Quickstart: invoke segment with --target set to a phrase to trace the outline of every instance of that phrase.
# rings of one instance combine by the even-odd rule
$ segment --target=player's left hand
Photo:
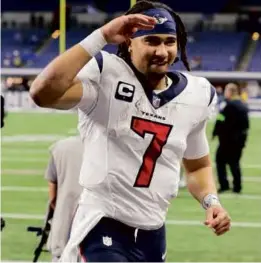
[[[231,219],[228,213],[222,206],[214,205],[212,206],[206,210],[206,219],[204,223],[208,227],[213,229],[214,233],[218,236],[222,235],[230,230],[231,226]]]

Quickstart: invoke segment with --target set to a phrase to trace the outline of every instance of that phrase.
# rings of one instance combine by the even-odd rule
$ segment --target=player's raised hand
[[[216,235],[219,236],[229,231],[231,226],[231,219],[228,213],[222,206],[214,205],[212,206],[206,210],[206,219],[204,223],[204,224],[210,228],[212,228]]]
[[[156,24],[156,19],[152,17],[140,14],[131,14],[129,15],[124,15],[114,19],[108,23],[101,27],[101,29],[105,39],[106,39],[107,43],[110,43],[119,44],[125,41],[129,38],[138,30],[149,30],[153,29],[155,24]]]

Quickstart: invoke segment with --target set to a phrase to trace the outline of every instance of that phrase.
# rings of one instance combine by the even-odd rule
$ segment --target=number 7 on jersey
[[[146,134],[152,134],[153,137],[143,156],[143,160],[142,164],[140,168],[133,187],[141,187],[148,188],[152,179],[155,167],[157,160],[161,154],[164,146],[166,144],[172,128],[172,126],[165,124],[144,119],[136,117],[132,117],[131,125],[131,129],[137,134],[143,138],[144,138]]]

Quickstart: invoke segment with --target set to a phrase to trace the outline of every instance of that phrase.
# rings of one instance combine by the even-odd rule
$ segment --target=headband
[[[139,30],[133,34],[132,38],[134,38],[147,35],[156,34],[167,34],[176,35],[176,25],[175,21],[171,15],[166,9],[160,8],[157,8],[153,9],[149,9],[143,12],[142,13],[142,14],[156,18],[156,23],[153,29],[151,30]]]

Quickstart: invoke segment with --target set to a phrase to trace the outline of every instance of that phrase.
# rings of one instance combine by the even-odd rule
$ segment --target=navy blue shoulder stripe
[[[103,57],[101,52],[99,52],[95,57],[96,60],[99,68],[101,74],[103,67]]]
[[[210,100],[208,106],[211,104],[214,98],[214,96],[216,92],[216,91],[215,87],[211,85],[211,89]]]

